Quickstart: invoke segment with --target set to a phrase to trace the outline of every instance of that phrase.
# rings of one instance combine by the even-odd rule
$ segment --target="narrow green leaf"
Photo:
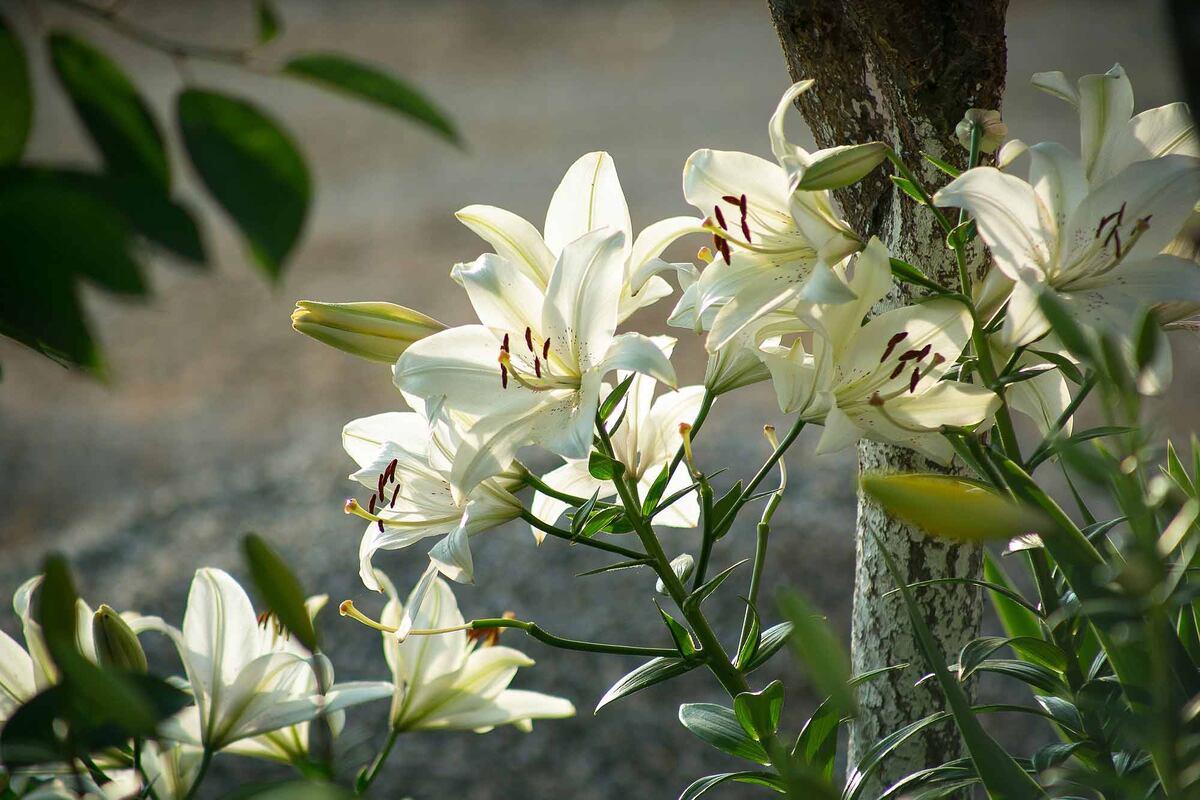
[[[33,109],[33,96],[24,49],[19,39],[5,18],[0,15],[0,166],[20,160],[32,125]]]
[[[747,600],[747,613],[749,617],[750,624],[746,631],[746,635],[740,644],[735,662],[738,669],[744,669],[754,658],[757,653],[762,641],[761,628],[761,621],[758,613],[753,604]]]
[[[606,421],[616,409],[629,390],[636,373],[632,373],[614,387],[612,391],[606,396],[597,413],[601,421]]]
[[[808,676],[820,695],[829,696],[842,714],[850,717],[856,713],[857,705],[855,694],[850,687],[850,662],[843,646],[824,618],[805,598],[795,591],[783,591],[779,598],[779,605],[782,613],[793,625],[795,632],[791,639],[793,654],[805,665]]]
[[[461,139],[455,127],[442,110],[413,86],[373,66],[337,54],[316,53],[298,56],[289,60],[283,69],[284,74],[302,79],[329,89],[338,90],[358,99],[368,101],[402,114],[426,125],[453,143],[461,145]]]
[[[745,672],[749,673],[763,665],[786,644],[793,631],[793,625],[789,622],[783,622],[769,628],[762,635],[760,644],[755,654],[745,666]]]
[[[922,151],[921,155],[928,161],[941,171],[952,177],[957,177],[961,174],[960,170],[947,162],[926,152]]]
[[[762,741],[774,735],[777,731],[784,701],[784,691],[782,683],[776,679],[759,692],[742,692],[735,697],[733,706],[735,715],[745,732],[756,741]]]
[[[924,274],[915,266],[905,261],[892,257],[890,261],[892,275],[901,281],[940,291],[942,287]]]
[[[170,188],[170,167],[162,135],[147,105],[129,78],[108,56],[85,41],[70,34],[54,32],[48,38],[51,60],[58,78],[84,126],[104,158],[106,171],[118,176],[150,184],[165,192]]]
[[[892,556],[880,544],[879,548],[892,578],[898,586],[915,633],[918,646],[934,673],[979,775],[990,796],[998,800],[1021,800],[1046,796],[1039,785],[985,732],[975,714],[960,683],[950,672],[940,647],[930,631]]]
[[[675,645],[682,657],[688,658],[696,654],[697,649],[689,631],[668,613],[655,601],[656,607],[669,631]]]
[[[319,638],[305,604],[305,596],[300,583],[279,554],[259,534],[251,533],[243,538],[243,547],[253,582],[261,598],[286,629],[291,632],[302,645],[311,652],[319,650]]]
[[[662,468],[649,488],[643,501],[642,513],[649,518],[661,499],[667,485],[670,474],[669,464],[664,464]]]
[[[916,186],[909,180],[900,176],[894,175],[888,175],[893,184],[912,199],[921,205],[925,205],[925,202]]]
[[[739,479],[730,490],[713,504],[712,518],[715,520],[722,520],[726,518],[740,497],[742,490],[743,482]],[[720,532],[719,538],[727,532],[728,528],[726,531]]]
[[[986,486],[954,476],[930,474],[905,474],[877,475],[867,474],[860,479],[863,490],[891,513],[916,525],[935,536],[963,541],[978,542],[994,539],[1009,539],[1028,533],[1045,531],[1051,523],[1039,510],[1015,502]]]
[[[597,489],[590,498],[578,507],[571,515],[571,531],[573,538],[580,538],[584,526],[590,516],[598,501],[599,488]]]
[[[690,703],[679,706],[679,720],[685,727],[703,741],[730,755],[765,765],[771,762],[761,743],[751,738],[744,730],[733,710],[719,705],[708,703]]]
[[[695,781],[680,795],[679,800],[695,800],[705,794],[711,789],[728,782],[736,782],[757,785],[769,788],[779,793],[784,793],[785,789],[779,777],[771,773],[744,771],[710,775]]]
[[[628,673],[611,686],[595,707],[594,713],[598,713],[601,708],[617,700],[630,695],[648,687],[681,675],[699,666],[701,662],[690,662],[680,658],[658,657],[643,664]]]
[[[229,214],[244,236],[257,263],[273,279],[278,278],[300,235],[310,202],[311,188],[309,173],[302,156],[289,135],[265,113],[246,101],[206,90],[189,89],[178,95],[177,120],[191,162],[210,193]]]
[[[634,559],[618,562],[597,568],[578,573],[576,573],[576,577],[582,577],[589,576],[616,571],[651,565],[656,562],[651,559]]]
[[[735,569],[746,563],[750,559],[744,559],[727,568],[695,590],[683,602],[685,614],[696,608],[724,582]]]
[[[624,474],[625,469],[624,464],[598,451],[593,451],[589,457],[588,469],[591,475],[598,480],[605,481],[611,480]]]
[[[282,21],[273,3],[268,0],[256,0],[256,13],[258,28],[257,40],[259,45],[267,44],[277,38],[282,30]]]

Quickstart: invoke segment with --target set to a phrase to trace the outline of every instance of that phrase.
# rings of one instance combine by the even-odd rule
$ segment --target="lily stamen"
[[[366,626],[385,633],[396,633],[399,629],[394,626],[386,625],[367,616],[357,609],[352,600],[347,599],[339,605],[339,615],[349,617]],[[461,631],[470,631],[473,627],[471,622],[467,622],[461,625],[427,629],[414,629],[408,632],[408,636],[436,635]]]

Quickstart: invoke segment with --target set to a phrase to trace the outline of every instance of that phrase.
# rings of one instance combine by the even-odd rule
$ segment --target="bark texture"
[[[956,142],[953,129],[969,107],[999,109],[1006,68],[1004,25],[1007,0],[767,0],[793,80],[816,78],[816,85],[797,103],[821,147],[878,140],[888,142],[932,192],[947,179],[920,156],[922,151],[962,166],[966,153]],[[888,733],[943,707],[932,683],[915,684],[929,670],[918,653],[899,596],[884,594],[894,587],[878,547],[888,548],[910,583],[942,577],[980,577],[981,553],[976,547],[931,540],[915,529],[890,518],[875,503],[859,496],[852,631],[852,662],[856,673],[905,662],[913,666],[860,688],[861,712],[851,727],[848,761],[852,768],[870,746]],[[882,170],[870,178],[837,194],[846,216],[859,231],[879,236],[892,253],[952,286],[957,282],[955,262],[932,215],[895,191]],[[979,630],[983,602],[979,590],[954,584],[922,589],[917,595],[930,626],[951,659]],[[867,785],[866,797],[875,796],[905,774],[964,755],[956,729],[947,725],[916,739],[886,761]],[[926,471],[938,469],[913,451],[864,441],[859,446],[859,470],[893,472]],[[897,286],[876,311],[912,302],[912,286]]]

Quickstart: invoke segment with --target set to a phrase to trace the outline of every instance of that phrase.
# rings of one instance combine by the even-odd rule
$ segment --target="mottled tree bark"
[[[820,147],[877,140],[889,143],[931,191],[947,180],[920,156],[922,151],[962,166],[966,152],[955,143],[954,127],[969,107],[998,109],[1007,65],[1003,22],[1008,0],[767,0],[793,80],[816,78],[816,86],[798,101]],[[916,651],[910,625],[897,595],[884,596],[893,586],[879,550],[880,545],[893,555],[910,582],[949,577],[980,577],[981,553],[976,547],[931,540],[915,529],[888,517],[877,504],[859,495],[852,628],[852,661],[856,673],[904,662],[913,666],[861,687],[861,711],[851,728],[848,758],[851,770],[868,747],[890,732],[943,706],[932,683],[914,684],[928,669]],[[957,283],[956,264],[932,215],[895,191],[882,169],[863,182],[837,193],[847,217],[859,231],[879,236],[894,254],[950,285]],[[983,602],[979,590],[955,584],[923,589],[917,594],[928,623],[952,658],[979,630]],[[866,796],[874,796],[904,775],[963,755],[957,731],[948,725],[931,731],[891,757],[868,784]],[[858,448],[861,471],[929,471],[938,467],[909,450],[863,441]],[[913,286],[897,286],[876,311],[911,302]]]

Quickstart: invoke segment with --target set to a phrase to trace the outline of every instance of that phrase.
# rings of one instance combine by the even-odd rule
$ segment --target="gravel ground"
[[[283,548],[310,588],[378,610],[357,580],[355,555],[361,527],[340,512],[351,489],[337,434],[348,419],[400,406],[386,371],[320,347],[290,332],[287,317],[295,299],[391,299],[420,308],[448,322],[466,321],[470,308],[446,277],[450,264],[477,256],[481,245],[453,219],[453,210],[472,202],[494,203],[538,221],[564,168],[585,151],[607,148],[616,159],[637,227],[687,210],[678,189],[680,165],[693,149],[708,146],[768,154],[765,122],[788,78],[765,10],[758,3],[402,3],[281,3],[287,27],[280,51],[340,47],[395,68],[431,92],[458,120],[470,146],[460,153],[393,117],[298,86],[198,63],[191,79],[251,95],[289,124],[308,154],[318,190],[305,238],[284,280],[273,289],[259,279],[220,215],[184,181],[183,192],[203,209],[217,275],[203,277],[171,265],[154,268],[156,300],[145,308],[88,298],[114,366],[109,386],[73,375],[0,341],[0,522],[6,554],[0,562],[0,596],[11,592],[54,549],[71,556],[88,599],[180,619],[191,571],[204,564],[242,574],[237,545],[243,531],[259,530]],[[718,698],[713,681],[695,674],[590,716],[596,698],[634,662],[555,651],[506,635],[541,663],[518,678],[519,686],[567,695],[581,711],[575,720],[537,724],[533,733],[429,734],[404,739],[380,783],[382,796],[493,798],[565,795],[579,798],[672,797],[692,779],[733,765],[721,755],[695,743],[673,718],[679,701]],[[1177,97],[1157,5],[1016,1],[1009,26],[1011,77],[1005,116],[1016,135],[1076,141],[1070,114],[1026,85],[1033,70],[1101,71],[1118,58],[1131,71],[1141,107]],[[552,541],[537,549],[523,526],[511,525],[476,541],[479,585],[458,592],[467,616],[491,616],[509,609],[565,636],[650,643],[664,638],[650,606],[654,581],[634,570],[573,581],[572,574],[602,563],[593,553]],[[853,569],[853,471],[850,457],[815,459],[807,434],[791,462],[793,488],[780,512],[765,591],[798,585],[844,630]],[[700,446],[701,459],[749,474],[764,454],[757,426],[777,416],[769,392],[760,386],[720,403]],[[218,42],[245,41],[252,26],[250,3],[161,4],[130,2],[126,13],[165,33]],[[84,29],[114,52],[165,114],[182,78],[169,61],[47,7],[42,23]],[[41,66],[34,155],[43,160],[92,162],[81,132]],[[376,635],[326,612],[325,626],[339,678],[380,678],[385,670]],[[231,758],[219,763],[219,787],[272,774],[269,768]],[[717,568],[750,554],[751,530],[743,525],[722,542]],[[403,585],[420,565],[407,554],[386,554],[379,559]],[[380,731],[386,710],[382,705],[351,713],[354,730]],[[684,340],[677,352],[685,380],[700,378],[697,343]],[[736,628],[741,612],[732,596],[710,609],[724,630]],[[1161,417],[1173,431],[1185,427],[1191,410],[1182,401],[1165,405]],[[1190,383],[1196,342],[1183,340],[1178,375]],[[695,547],[691,533],[667,533],[671,553]],[[794,727],[813,701],[799,694],[787,711]],[[362,760],[370,754],[366,742],[348,736],[343,743]],[[661,322],[667,304],[639,318],[644,330]],[[784,657],[763,672],[794,670]],[[23,7],[11,15],[29,30]]]

